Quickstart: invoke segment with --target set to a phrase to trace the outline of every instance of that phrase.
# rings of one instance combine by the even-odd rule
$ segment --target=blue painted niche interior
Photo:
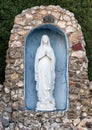
[[[54,52],[56,59],[55,73],[56,73],[55,85],[53,94],[55,99],[56,105],[56,110],[62,110],[62,111],[67,109],[68,103],[68,44],[66,34],[58,27],[54,25],[50,24],[46,24],[39,26],[30,31],[26,37],[25,41],[24,58],[24,91],[25,109],[28,110],[35,110],[37,101],[38,100],[37,95],[36,88],[36,84],[34,76],[34,65],[36,52],[38,47],[40,46],[41,38],[43,34],[47,34],[49,36],[51,45],[54,51]]]

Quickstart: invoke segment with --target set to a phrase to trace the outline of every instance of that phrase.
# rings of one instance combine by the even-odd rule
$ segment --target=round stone
[[[15,84],[19,87],[22,87],[24,85],[23,81],[19,81],[18,83]]]
[[[18,77],[19,77],[17,73],[13,73],[11,76],[11,79],[14,80],[18,79]]]
[[[75,32],[76,28],[75,30],[75,27],[71,26],[67,26],[66,29],[66,33],[68,34],[74,32]]]
[[[68,15],[64,15],[63,18],[65,21],[70,21],[70,17]]]
[[[18,112],[17,111],[13,111],[12,115],[13,119],[17,120],[18,118]]]
[[[18,100],[18,94],[17,96],[16,94],[12,96],[11,99],[14,101]]]
[[[76,109],[79,110],[81,109],[81,105],[79,106],[77,106]]]
[[[56,118],[56,120],[54,120],[58,123],[62,121],[61,120],[60,118]]]
[[[9,120],[8,120],[4,118],[2,118],[2,124],[4,127],[8,127],[9,125]]]
[[[31,19],[32,20],[33,19],[33,15],[31,14],[26,14],[25,17],[26,15],[26,19]]]
[[[6,87],[4,89],[5,93],[10,93],[10,88]]]
[[[12,105],[13,110],[18,110],[18,102],[14,102]]]
[[[81,33],[82,32],[78,31],[73,33],[69,36],[69,41],[72,43],[76,42],[81,41]]]
[[[22,69],[24,69],[24,64],[21,64],[20,67]]]
[[[10,101],[10,95],[6,94],[7,95],[3,95],[3,100],[6,104],[7,103]]]
[[[16,91],[14,90],[11,91],[11,96],[15,95],[16,93]]]
[[[82,114],[83,117],[86,117],[87,115],[86,111],[85,113],[84,111]]]

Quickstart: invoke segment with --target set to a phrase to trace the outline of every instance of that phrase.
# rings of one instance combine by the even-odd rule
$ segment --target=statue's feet
[[[41,102],[37,102],[37,105],[36,110],[39,111],[52,111],[56,110],[55,106],[56,105],[49,102],[43,102],[45,103]]]

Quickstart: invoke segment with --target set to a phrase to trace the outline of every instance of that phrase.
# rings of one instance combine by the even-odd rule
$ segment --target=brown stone
[[[70,80],[69,81],[69,85],[75,85],[75,82]]]
[[[13,102],[12,106],[13,110],[18,110],[18,102]]]
[[[26,35],[28,31],[29,30],[21,30],[23,31],[18,31],[18,34],[21,35]]]
[[[16,34],[11,34],[10,39],[12,41],[17,40],[18,39],[18,35]]]
[[[76,119],[77,117],[77,115],[76,111],[69,111],[68,114],[68,119]]]
[[[87,99],[83,99],[82,101],[82,105],[89,106],[90,104],[89,100]]]
[[[69,40],[71,43],[75,43],[79,41],[81,41],[81,32],[79,31],[72,33],[69,38]]]
[[[89,115],[92,117],[92,106],[90,109],[89,107],[88,114]]]
[[[25,20],[23,20],[22,16],[21,18],[17,17],[16,17],[14,21],[14,24],[25,25]]]
[[[73,45],[72,48],[72,50],[76,51],[84,49],[82,47],[82,45],[79,41],[78,43]]]
[[[84,94],[84,89],[80,89],[80,94]]]
[[[12,114],[12,118],[15,120],[18,120],[18,112],[16,111],[15,110]]]
[[[11,76],[11,79],[14,80],[18,79],[19,76],[18,75],[15,71]]]
[[[40,10],[39,13],[43,15],[44,15],[48,12],[45,10]]]

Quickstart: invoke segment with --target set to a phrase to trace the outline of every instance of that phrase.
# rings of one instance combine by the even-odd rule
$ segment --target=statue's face
[[[48,44],[48,38],[45,34],[42,38],[43,44]]]

